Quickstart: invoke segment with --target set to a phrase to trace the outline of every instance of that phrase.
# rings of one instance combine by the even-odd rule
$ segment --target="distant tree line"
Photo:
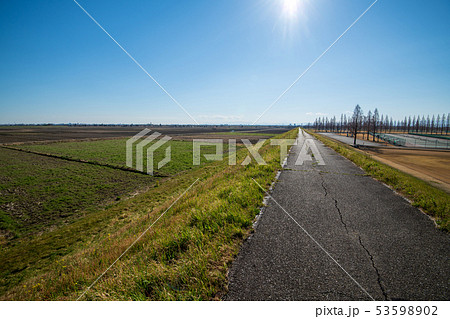
[[[277,128],[289,128],[297,124],[269,124],[265,125],[243,124],[157,124],[153,123],[141,124],[114,124],[94,123],[90,124],[84,123],[43,123],[35,124],[31,123],[5,124],[0,123],[0,126],[59,126],[82,127],[93,127],[97,126],[108,127],[141,127],[145,126],[150,127],[160,126],[161,127],[175,127],[179,128],[190,127],[203,127],[207,128],[212,127],[221,127],[219,128],[227,127],[234,128],[259,129],[262,127]]]
[[[351,115],[341,114],[340,119],[337,119],[336,116],[330,117],[318,117],[313,123],[309,123],[309,127],[317,131],[343,133],[355,137],[356,144],[356,134],[362,134],[362,138],[375,141],[376,134],[385,133],[408,133],[425,134],[448,135],[450,126],[450,113],[447,114],[407,116],[402,120],[393,120],[393,118],[387,115],[380,114],[376,107],[373,112],[369,110],[366,116],[361,108],[358,104]]]

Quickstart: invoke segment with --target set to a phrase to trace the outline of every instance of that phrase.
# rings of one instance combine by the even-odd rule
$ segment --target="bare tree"
[[[344,120],[343,125],[344,123],[344,127],[346,131],[347,137],[348,135],[348,131],[347,118],[345,113],[343,118]]]
[[[379,113],[377,108],[375,108],[373,116],[373,141],[375,141],[375,136],[377,131],[379,119]]]
[[[372,116],[372,112],[369,110],[367,117],[367,140],[369,140],[371,124]]]
[[[435,116],[433,115],[431,120],[430,127],[430,132],[432,135],[434,130],[435,124]]]
[[[412,120],[410,115],[408,118],[407,128],[407,132],[409,135],[411,127]]]
[[[440,124],[441,118],[440,120],[440,116],[438,113],[436,120],[436,127],[435,125],[436,129],[436,134],[439,134]]]
[[[445,134],[448,134],[448,128],[450,125],[450,113],[448,113],[447,116],[447,126],[445,128]]]
[[[358,132],[360,129],[362,122],[363,116],[363,112],[360,106],[358,105],[356,105],[356,106],[353,113],[352,120],[352,130],[354,137],[354,145],[356,145],[356,141]]]
[[[446,118],[445,117],[445,112],[442,116],[442,120],[440,121],[442,121],[441,126],[441,134],[443,134],[445,123]]]

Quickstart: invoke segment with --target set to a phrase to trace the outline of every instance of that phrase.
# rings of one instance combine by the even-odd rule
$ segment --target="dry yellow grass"
[[[168,211],[141,240],[137,242],[83,298],[89,300],[193,300],[218,299],[226,289],[226,274],[231,261],[237,253],[242,241],[250,232],[253,219],[259,210],[264,194],[251,178],[268,187],[280,167],[279,158],[279,148],[266,143],[260,153],[269,165],[259,166],[253,162],[247,166],[229,166],[227,159],[169,179],[158,187],[120,203],[80,222],[83,226],[69,225],[64,234],[80,236],[76,243],[70,242],[71,250],[58,258],[53,258],[51,263],[43,264],[38,268],[33,265],[16,280],[18,284],[10,286],[0,298],[12,300],[75,300],[106,269],[111,265],[133,241],[199,177],[199,182]],[[33,244],[36,249],[42,249],[44,245],[53,246],[57,237],[47,234]],[[31,246],[24,246],[15,254],[15,258],[29,258],[25,253]],[[285,138],[293,138],[298,132],[294,130],[285,134]],[[238,154],[238,159],[243,160],[247,154],[243,149]],[[103,224],[99,227],[98,222],[99,215]],[[81,237],[76,231],[86,233]],[[36,260],[40,262],[42,257],[38,256]]]

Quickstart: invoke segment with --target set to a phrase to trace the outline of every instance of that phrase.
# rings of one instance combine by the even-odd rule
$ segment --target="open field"
[[[166,130],[179,135],[183,140],[171,140],[165,145],[171,147],[171,161],[159,170],[155,169],[155,177],[130,171],[113,169],[122,168],[132,170],[125,166],[126,158],[126,139],[118,137],[110,139],[86,140],[86,137],[135,134],[134,130],[143,128],[111,127],[71,127],[47,126],[25,127],[12,126],[0,128],[2,138],[9,143],[19,137],[25,139],[46,138],[51,140],[36,142],[23,142],[1,148],[0,155],[0,196],[0,244],[3,245],[13,239],[34,233],[38,233],[63,223],[67,223],[77,216],[120,199],[143,191],[161,181],[156,177],[166,177],[188,170],[194,169],[192,143],[185,141],[190,135],[206,138],[216,137],[214,127],[202,128],[193,128],[161,127]],[[267,137],[274,136],[266,132],[284,130],[271,128],[261,128],[262,133],[248,132],[248,130],[228,132],[234,137],[253,137],[254,135]],[[165,157],[164,148],[160,148],[155,151],[154,157],[155,163],[160,161]],[[202,146],[202,152],[215,153],[214,146]],[[70,138],[70,142],[59,142],[55,137],[60,138],[62,133],[63,137]],[[147,156],[144,151],[143,164],[144,172],[147,168]],[[205,164],[205,158],[201,157],[201,163]],[[228,145],[224,143],[225,153]]]
[[[166,145],[171,147],[171,161],[155,172],[155,176],[115,168],[126,168],[125,139],[106,140],[21,144],[13,147],[19,150],[1,147],[0,155],[0,176],[1,180],[0,191],[0,219],[1,243],[6,244],[10,239],[44,231],[49,228],[71,221],[74,217],[96,208],[101,207],[125,197],[144,191],[156,183],[160,183],[160,177],[165,177],[195,168],[192,160],[193,156],[192,143],[185,141],[169,141]],[[165,148],[160,148],[155,151],[154,158],[155,162],[161,161],[164,157]],[[202,151],[208,153],[215,153],[215,146],[203,146]],[[144,153],[143,164],[146,171],[147,157]],[[49,154],[55,157],[43,156],[39,154]],[[204,164],[206,160],[202,158],[200,164]],[[34,153],[19,151],[26,150]]]
[[[367,148],[363,150],[372,155],[376,156],[377,159],[387,160],[389,165],[393,163],[397,164],[396,168],[405,171],[410,174],[431,183],[435,186],[444,190],[450,193],[450,151],[436,151],[430,150],[391,148]]]
[[[267,142],[259,152],[268,164],[260,167],[253,161],[248,165],[228,166],[227,152],[222,161],[204,162],[199,166],[192,165],[192,145],[189,141],[170,140],[174,165],[160,171],[165,177],[149,175],[107,167],[102,164],[123,166],[125,161],[125,139],[119,139],[41,143],[27,143],[13,146],[29,151],[52,154],[62,158],[54,158],[1,147],[3,169],[1,175],[5,182],[5,189],[11,191],[2,203],[2,226],[4,238],[0,263],[0,299],[12,300],[74,300],[152,224],[157,223],[127,253],[83,298],[89,300],[202,300],[221,299],[226,292],[227,273],[243,241],[250,233],[253,220],[258,213],[264,194],[251,179],[268,188],[280,166],[278,146],[272,146]],[[420,181],[374,161],[357,151],[339,144],[338,149],[364,168],[371,175],[389,184],[412,199],[414,203],[436,219],[441,228],[449,229],[449,213],[448,195]],[[249,153],[242,147],[236,151],[239,164]],[[10,207],[26,210],[33,208],[32,214],[14,214]],[[295,138],[297,129],[284,134],[284,138]],[[156,159],[162,158],[164,147],[156,152]],[[234,138],[240,132],[223,134]],[[205,148],[206,153],[212,152],[214,148]],[[87,163],[63,159],[85,160]]]
[[[270,185],[280,165],[278,147],[266,144],[260,152],[269,165],[259,166],[253,162],[247,166],[229,166],[227,158],[222,161],[209,163],[187,169],[181,164],[178,169],[166,171],[167,178],[158,178],[132,172],[126,172],[109,168],[120,180],[132,179],[140,187],[129,185],[134,192],[146,184],[138,179],[148,179],[147,189],[128,197],[125,187],[120,187],[120,194],[110,191],[104,199],[93,198],[89,208],[80,207],[71,217],[63,220],[55,227],[43,227],[40,232],[19,238],[11,244],[2,246],[0,293],[2,299],[76,299],[93,280],[111,263],[166,209],[198,178],[199,180],[186,195],[182,197],[137,245],[86,295],[86,299],[217,299],[226,287],[226,274],[229,264],[251,227],[252,221],[259,209],[263,193],[250,179],[255,178],[262,185]],[[115,150],[124,151],[121,139],[116,140],[24,145],[20,147],[53,147],[44,151],[117,164],[124,158],[114,158]],[[98,180],[90,180],[90,186],[94,189],[109,182],[104,172],[89,171],[94,167],[103,170],[104,166],[62,160],[3,148],[2,153],[14,164],[16,157],[24,158],[24,164],[12,172],[27,176],[28,166],[34,166],[37,158],[52,168],[63,162],[86,169],[86,174],[99,175]],[[53,172],[60,179],[48,182],[54,186],[68,184],[68,189],[77,193],[91,190],[75,178],[80,173],[73,169],[66,180],[58,171]],[[31,189],[42,187],[45,177],[29,182]],[[173,141],[173,152],[180,147],[182,156],[187,149],[183,148],[185,142]],[[46,195],[41,200],[47,202],[53,198],[45,187],[40,191]],[[241,148],[237,154],[238,162],[243,160],[248,153]],[[85,200],[82,194],[67,201],[77,206],[77,200]],[[36,221],[46,220],[52,216],[36,214]],[[296,130],[285,135],[290,138],[296,135]],[[12,216],[6,212],[6,222]],[[38,165],[37,172],[43,171]]]
[[[268,137],[286,132],[293,127],[269,126],[170,126],[160,125],[136,126],[122,126],[118,125],[110,126],[73,126],[43,125],[41,126],[0,126],[0,143],[16,143],[40,141],[53,141],[68,140],[93,139],[129,138],[146,128],[180,139],[205,138],[206,134],[216,134],[221,132],[237,134],[242,132],[241,136],[251,136],[255,133],[264,135]]]
[[[49,154],[71,159],[86,161],[103,165],[109,165],[117,167],[126,167],[126,139],[112,139],[110,140],[81,141],[46,143],[40,144],[36,143],[15,145],[14,148],[45,154]],[[154,155],[154,162],[157,163],[165,157],[165,151],[166,147],[171,147],[171,161],[164,166],[159,170],[156,169],[159,175],[169,176],[184,170],[192,169],[193,165],[193,147],[191,142],[172,140],[167,142],[164,146],[155,150]],[[211,145],[206,146],[202,146],[202,152],[211,153],[215,153],[215,147]],[[147,155],[144,150],[143,159],[144,172],[147,168]],[[133,145],[133,154],[136,154],[136,145]],[[133,165],[135,168],[136,160],[135,155],[133,158]],[[156,142],[151,142],[146,146],[149,147]],[[224,144],[225,152],[228,144]],[[204,157],[201,162],[205,162]]]
[[[125,172],[105,167],[67,161],[6,149],[0,149],[0,224],[2,235],[2,244],[5,244],[5,240],[47,230],[51,227],[70,222],[75,216],[79,216],[115,201],[126,195],[144,190],[154,184],[155,180],[152,176]]]

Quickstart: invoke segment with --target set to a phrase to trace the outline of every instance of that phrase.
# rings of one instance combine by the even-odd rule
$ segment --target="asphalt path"
[[[354,143],[354,138],[333,133],[318,133],[328,137],[332,138],[349,145],[353,145]],[[357,139],[356,141],[357,145],[372,146],[376,147],[383,146],[383,144],[378,143],[365,140]]]
[[[326,165],[319,165],[313,161],[304,161],[302,165],[295,165],[306,137],[300,137],[298,145],[292,147],[286,166],[275,186],[251,237],[245,242],[229,273],[229,290],[224,300],[449,300],[450,256],[450,235],[436,229],[434,222],[403,198],[381,183],[365,175],[363,170],[318,141],[314,141]]]

